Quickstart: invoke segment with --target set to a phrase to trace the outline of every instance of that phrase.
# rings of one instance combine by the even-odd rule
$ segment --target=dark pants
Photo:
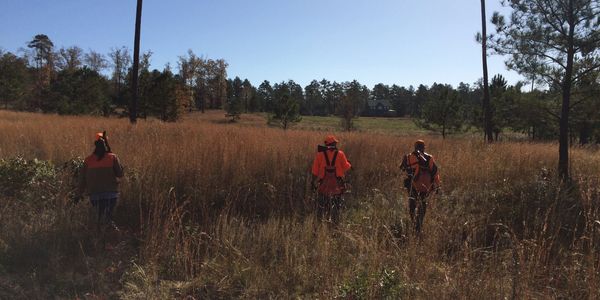
[[[329,220],[331,217],[331,221],[336,224],[339,222],[340,214],[341,209],[343,204],[343,200],[342,195],[327,196],[319,193],[317,203],[317,213],[319,220],[324,220],[322,219]]]
[[[92,203],[93,206],[98,209],[98,220],[97,218],[98,223],[100,223],[104,221],[108,223],[112,222],[112,213],[115,206],[116,206],[117,198],[111,198],[109,199],[103,199],[93,200]]]
[[[420,193],[412,189],[409,194],[409,212],[411,220],[414,225],[415,231],[417,234],[420,233],[425,215],[427,206],[427,200],[426,202],[427,193]]]

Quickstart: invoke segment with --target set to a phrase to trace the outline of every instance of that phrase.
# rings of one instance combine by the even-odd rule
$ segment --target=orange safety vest
[[[325,169],[328,164],[327,160],[331,160],[335,168],[335,173],[337,177],[344,177],[346,172],[351,168],[351,164],[347,159],[344,152],[340,150],[334,149],[329,149],[329,150],[317,152],[314,159],[312,167],[312,174],[322,180],[325,176]],[[336,159],[337,160],[333,161],[333,157],[334,153],[337,153]]]
[[[409,174],[412,173],[412,188],[421,193],[427,193],[431,191],[434,183],[439,185],[440,181],[439,177],[433,156],[426,153],[421,154],[411,153],[405,156],[406,165],[404,166]]]
[[[328,151],[322,152],[324,156],[325,162],[325,172],[324,176],[320,181],[319,187],[317,189],[320,194],[330,197],[342,194],[344,190],[338,181],[336,166],[336,162],[339,151],[335,150],[332,157],[331,162],[326,152]]]

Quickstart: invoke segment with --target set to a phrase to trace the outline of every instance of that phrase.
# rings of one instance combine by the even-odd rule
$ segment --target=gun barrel
[[[109,144],[107,136],[107,132],[105,131],[103,131],[103,137],[107,150],[107,152],[112,152],[111,149],[110,145]]]

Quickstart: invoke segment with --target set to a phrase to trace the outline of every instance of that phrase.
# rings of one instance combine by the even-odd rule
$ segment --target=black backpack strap
[[[327,151],[322,152],[324,155],[326,163],[326,166],[331,166],[327,153]]]
[[[337,157],[339,151],[337,149],[334,153],[334,155],[332,159],[330,167],[331,166],[335,166],[336,161]]]

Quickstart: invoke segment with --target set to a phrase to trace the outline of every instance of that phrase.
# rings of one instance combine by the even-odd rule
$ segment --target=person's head
[[[102,140],[100,139],[105,139],[104,134],[103,132],[99,132],[95,134],[95,141]]]
[[[98,158],[98,160],[101,160],[108,151],[108,148],[103,134],[102,133],[98,133],[97,132],[96,137],[94,144],[95,146],[94,153]]]
[[[422,140],[417,140],[414,145],[415,151],[424,152],[425,150],[425,142]]]
[[[328,135],[325,139],[324,141],[325,145],[331,147],[335,147],[339,141],[338,141],[334,135]]]

